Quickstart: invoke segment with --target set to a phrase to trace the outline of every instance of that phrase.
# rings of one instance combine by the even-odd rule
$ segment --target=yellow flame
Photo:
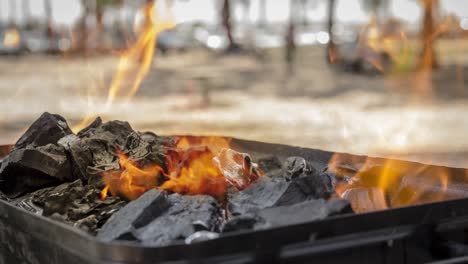
[[[340,181],[336,187],[336,191],[339,196],[350,201],[353,208],[357,212],[365,212],[412,205],[446,200],[463,197],[464,196],[456,191],[458,182],[455,182],[454,177],[448,169],[443,167],[437,167],[420,164],[401,161],[391,159],[383,160],[368,158],[364,160],[360,157],[356,157],[343,154],[335,154],[329,162],[329,169],[342,179],[348,179]]]
[[[21,39],[20,33],[19,33],[17,29],[13,28],[7,30],[4,35],[3,44],[4,45],[7,47],[14,47],[18,45],[20,43]]]
[[[147,75],[151,68],[158,36],[162,32],[176,26],[172,17],[170,7],[166,5],[165,16],[161,18],[158,13],[155,5],[157,1],[151,1],[143,6],[142,10],[144,21],[139,31],[138,37],[134,44],[121,54],[118,63],[117,68],[107,89],[107,100],[105,105],[105,109],[109,109],[112,105],[116,98],[120,97],[128,99],[132,98],[138,90],[142,82]],[[84,127],[94,119],[100,113],[93,112],[86,115],[78,124],[73,127],[73,130],[76,131]]]
[[[108,93],[107,104],[112,104],[116,97],[120,95],[130,99],[139,90],[141,83],[148,73],[151,67],[153,59],[156,41],[159,34],[165,30],[172,29],[175,25],[172,21],[172,19],[160,20],[156,12],[155,4],[154,2],[145,5],[143,9],[145,20],[138,38],[135,44],[122,54],[119,61],[117,70],[113,77]]]

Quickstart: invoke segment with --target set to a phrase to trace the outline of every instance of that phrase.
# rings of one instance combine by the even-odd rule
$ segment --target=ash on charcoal
[[[263,209],[241,216],[235,217],[227,222],[224,226],[223,233],[238,231],[255,230],[278,227],[298,224],[325,219],[330,216],[339,214],[352,213],[352,210],[348,201],[344,200],[334,200],[326,201],[323,199],[319,199],[315,200],[311,200],[288,206],[281,206]]]
[[[285,160],[285,161],[283,165],[284,173],[285,177],[290,180],[298,177],[304,174],[313,174],[317,172],[316,169],[303,158],[301,157],[290,157]]]
[[[104,123],[97,118],[90,126],[79,132],[77,138],[71,138],[67,142],[67,146],[70,153],[71,159],[76,169],[75,173],[84,179],[88,179],[104,171],[115,170],[119,169],[118,159],[116,155],[116,150],[121,150],[133,160],[141,162],[143,165],[147,163],[164,165],[164,139],[156,136],[150,137],[147,132],[142,134],[134,131],[127,122],[115,121]]]
[[[221,209],[215,199],[209,196],[202,195],[192,196],[184,196],[177,194],[172,194],[168,195],[165,191],[151,190],[136,200],[132,201],[113,216],[103,227],[98,234],[98,238],[104,241],[110,241],[118,239],[123,240],[135,240],[152,245],[166,245],[177,240],[185,239],[202,228],[206,231],[214,232],[219,231],[219,227],[222,221]]]
[[[102,202],[99,197],[101,191],[90,185],[84,185],[82,180],[75,180],[77,181],[62,184],[56,187],[39,190],[21,199],[17,200],[16,204],[26,203],[42,209],[42,215],[70,224],[89,232],[95,234],[100,227],[105,223],[110,216],[127,203],[116,197],[109,197]]]
[[[0,166],[0,191],[11,197],[16,197],[26,192],[72,180],[71,165],[68,159],[65,149],[61,146],[50,144],[34,148],[27,147],[27,148],[13,150],[2,162]]]
[[[317,171],[307,162],[302,158],[294,157],[286,160],[282,170],[277,171],[275,175],[268,174],[268,176],[261,177],[257,182],[242,191],[235,193],[230,193],[228,201],[229,208],[231,215],[238,215],[243,214],[260,209],[276,206],[296,204],[310,199],[329,198],[333,191],[332,181],[328,175]]]

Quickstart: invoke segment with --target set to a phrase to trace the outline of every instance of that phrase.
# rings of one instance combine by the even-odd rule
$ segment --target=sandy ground
[[[220,56],[201,51],[165,56],[157,55],[150,72],[135,97],[130,100],[119,98],[110,105],[106,104],[107,89],[118,58],[111,56],[96,56],[88,58],[73,58],[34,56],[11,58],[0,58],[0,144],[13,143],[35,118],[45,111],[62,114],[74,125],[78,125],[84,117],[98,114],[107,120],[116,119],[128,120],[134,128],[141,130],[151,130],[159,134],[200,134],[221,135],[337,151],[376,155],[390,155],[428,162],[468,168],[468,92],[466,88],[468,73],[465,69],[454,65],[459,64],[460,56],[444,61],[445,66],[434,77],[435,82],[431,86],[421,85],[416,75],[401,74],[386,77],[348,74],[331,69],[324,63],[322,49],[299,50],[299,58],[294,75],[286,75],[280,54],[273,53],[264,60],[258,60],[251,56]]]

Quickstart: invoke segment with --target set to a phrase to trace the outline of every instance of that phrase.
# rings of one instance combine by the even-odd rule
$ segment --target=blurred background
[[[141,0],[0,0],[0,144],[12,144],[43,111],[62,114],[77,131],[99,115],[105,120],[119,119],[129,121],[135,129],[153,131],[158,134],[220,135],[336,151],[395,157],[467,168],[468,156],[468,2],[463,0]]]

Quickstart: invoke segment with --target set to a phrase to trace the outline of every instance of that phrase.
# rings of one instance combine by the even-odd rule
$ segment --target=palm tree
[[[16,1],[14,0],[10,0],[9,3],[10,12],[9,15],[9,22],[10,26],[16,26]]]
[[[25,28],[29,28],[31,25],[31,17],[30,8],[30,4],[29,0],[22,0],[22,13],[24,21]]]
[[[258,21],[259,27],[265,27],[266,23],[266,0],[260,0],[259,3],[259,16]]]
[[[113,6],[118,6],[122,4],[122,0],[95,0],[95,9],[96,23],[96,27],[98,32],[102,32],[104,29],[103,19],[104,13],[106,8]]]
[[[420,0],[424,8],[423,25],[421,35],[422,46],[423,45],[418,67],[423,70],[430,70],[437,67],[438,65],[436,53],[434,47],[434,42],[436,35],[435,21],[437,14],[439,5],[438,0]]]
[[[239,46],[235,43],[232,32],[231,9],[231,5],[230,0],[224,0],[222,10],[222,22],[226,32],[228,39],[229,43],[228,50],[232,50]]]
[[[52,5],[50,0],[43,0],[44,7],[46,19],[47,21],[46,35],[49,39],[52,38],[54,34],[53,23]]]
[[[335,13],[336,5],[336,0],[329,0],[328,9],[328,15],[327,26],[329,37],[329,41],[327,47],[327,51],[326,58],[327,62],[331,63],[335,62],[338,54],[337,53],[337,49],[333,35],[333,30]]]

